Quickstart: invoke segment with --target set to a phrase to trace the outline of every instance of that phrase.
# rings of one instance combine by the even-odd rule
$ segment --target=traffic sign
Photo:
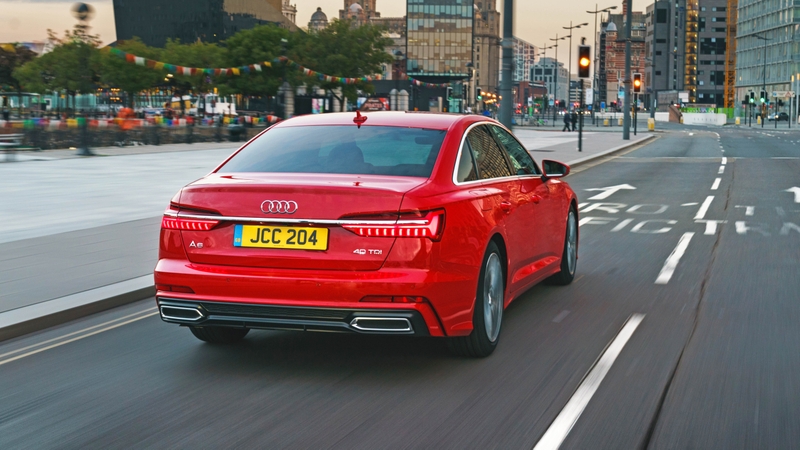
[[[777,98],[791,98],[795,96],[795,92],[793,91],[773,91],[772,93],[772,97]]]

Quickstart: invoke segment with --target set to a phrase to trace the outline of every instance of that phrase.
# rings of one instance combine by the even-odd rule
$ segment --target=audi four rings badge
[[[263,213],[268,214],[292,214],[296,212],[298,208],[298,204],[294,201],[276,200],[265,200],[261,205],[261,209]]]

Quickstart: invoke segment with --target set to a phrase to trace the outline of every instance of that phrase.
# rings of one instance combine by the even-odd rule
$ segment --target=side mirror
[[[570,173],[570,167],[567,165],[557,161],[549,160],[542,160],[542,167],[543,175],[545,179],[565,177]]]

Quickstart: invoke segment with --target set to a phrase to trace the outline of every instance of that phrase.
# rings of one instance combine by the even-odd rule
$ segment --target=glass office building
[[[466,78],[470,75],[466,64],[473,59],[472,51],[474,2],[470,0],[407,0],[407,73],[411,76],[418,77],[422,76],[442,78]]]
[[[800,76],[800,1],[772,0],[738,0],[738,14],[736,52],[736,93],[739,101],[753,91],[757,97],[765,87],[769,96],[775,91],[797,90],[797,83],[792,87],[792,79]]]

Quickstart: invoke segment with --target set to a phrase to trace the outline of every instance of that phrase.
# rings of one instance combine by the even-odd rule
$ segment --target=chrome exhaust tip
[[[184,322],[196,322],[204,318],[204,316],[200,310],[196,308],[167,305],[160,305],[160,312],[163,319]]]
[[[367,332],[396,333],[406,333],[413,332],[413,328],[410,322],[407,318],[395,317],[356,317],[350,322],[350,326],[358,331]]]

